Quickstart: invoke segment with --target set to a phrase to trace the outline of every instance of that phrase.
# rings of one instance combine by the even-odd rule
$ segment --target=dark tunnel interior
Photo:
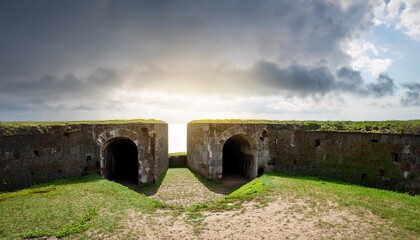
[[[253,159],[253,155],[249,154],[250,148],[248,141],[244,137],[240,135],[236,135],[228,139],[225,143],[223,147],[223,172],[222,177],[225,177],[233,175],[239,176],[243,178],[249,178]]]
[[[107,178],[114,181],[122,183],[131,183],[138,184],[138,154],[137,147],[133,141],[129,139],[122,138],[111,141],[106,147],[105,154]]]

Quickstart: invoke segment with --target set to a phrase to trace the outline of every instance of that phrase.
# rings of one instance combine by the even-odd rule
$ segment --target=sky
[[[365,120],[420,119],[420,0],[358,0],[350,1],[316,0],[219,0],[152,0],[115,1],[111,0],[49,0],[0,0],[0,121],[42,121],[155,118],[171,123],[185,123],[193,119],[228,118],[294,120]]]

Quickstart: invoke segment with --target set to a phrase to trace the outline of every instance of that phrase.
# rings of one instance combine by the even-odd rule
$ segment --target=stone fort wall
[[[138,170],[138,184],[155,182],[168,168],[168,127],[166,123],[123,123],[121,124],[71,124],[60,126],[49,126],[39,129],[31,126],[12,134],[0,131],[0,191],[7,191],[25,187],[35,184],[61,178],[73,177],[96,172],[106,177],[109,171],[106,157],[107,145],[117,139],[127,139],[132,141],[137,148]]]
[[[243,157],[251,159],[246,162],[244,177],[252,179],[266,171],[270,171],[311,175],[342,180],[359,184],[376,187],[418,193],[420,192],[420,134],[391,134],[369,133],[327,132],[299,130],[296,126],[287,124],[249,124],[227,123],[189,123],[187,139],[188,165],[192,170],[210,179],[219,179],[224,177],[225,169],[231,167],[224,165],[225,157],[230,156],[235,157],[235,153],[229,153],[224,146],[229,142],[236,141]],[[231,152],[235,149],[229,147]]]

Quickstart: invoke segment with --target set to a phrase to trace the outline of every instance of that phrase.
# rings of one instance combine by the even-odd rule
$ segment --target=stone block
[[[153,167],[154,164],[150,161],[146,160],[145,160],[143,161],[142,162],[142,167],[145,168],[149,168]]]
[[[5,152],[4,156],[5,160],[10,160],[14,159],[14,155],[13,152]]]
[[[209,166],[208,170],[209,172],[209,177],[213,179],[216,175],[217,173],[217,167],[213,166]]]
[[[411,163],[415,163],[417,159],[418,158],[414,155],[408,154],[401,154],[401,160],[405,162]]]
[[[212,166],[222,166],[222,160],[212,159],[209,160],[209,165]]]
[[[410,172],[415,174],[420,173],[420,165],[418,164],[411,164],[410,167]]]
[[[212,151],[212,158],[216,160],[222,160],[222,152],[216,151]]]
[[[80,152],[80,147],[79,146],[75,146],[70,148],[70,153],[73,155],[81,153]]]
[[[420,156],[420,145],[415,145],[414,150],[415,155],[416,155]]]
[[[208,159],[208,151],[202,151],[201,154],[200,158],[203,159]]]
[[[410,154],[414,153],[412,145],[405,145],[403,148],[402,153],[405,154]]]

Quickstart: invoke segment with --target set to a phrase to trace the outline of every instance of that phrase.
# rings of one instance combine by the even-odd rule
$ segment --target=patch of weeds
[[[51,192],[56,190],[56,187],[54,186],[46,186],[42,187],[34,186],[34,187],[27,189],[26,189],[19,191],[14,192],[2,193],[0,195],[0,201],[11,198],[28,195],[31,194],[43,194]]]
[[[236,201],[236,202],[230,199],[223,198],[218,200],[212,201],[205,203],[196,204],[196,205],[186,208],[186,211],[195,212],[204,210],[211,211],[225,211],[242,208],[241,203],[242,202]]]
[[[97,217],[97,210],[93,208],[94,209],[90,209],[88,214],[79,219],[75,222],[70,224],[65,225],[61,228],[55,231],[35,231],[25,234],[23,238],[27,239],[28,238],[33,238],[49,236],[54,236],[60,238],[72,235],[73,234],[80,233],[87,230],[91,225],[91,221],[96,215]]]
[[[316,226],[324,229],[331,229],[335,227],[335,225],[329,222],[321,220],[317,220],[319,221],[316,224]]]
[[[198,212],[187,212],[186,218],[186,222],[191,225],[193,229],[193,233],[196,235],[200,234],[204,227],[205,227],[204,220],[205,217],[202,213]]]
[[[277,199],[275,196],[269,195],[270,196],[261,197],[263,198],[258,198],[258,203],[260,203],[256,206],[259,208],[262,208],[268,206],[268,204],[272,203],[273,202]]]

